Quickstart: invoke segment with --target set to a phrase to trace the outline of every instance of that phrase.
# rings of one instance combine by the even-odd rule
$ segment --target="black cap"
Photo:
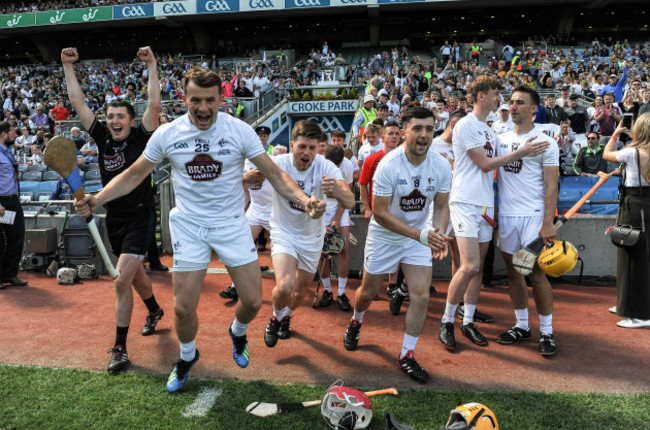
[[[255,132],[259,135],[260,134],[264,134],[269,135],[271,134],[271,130],[269,127],[265,126],[259,126],[255,128]]]

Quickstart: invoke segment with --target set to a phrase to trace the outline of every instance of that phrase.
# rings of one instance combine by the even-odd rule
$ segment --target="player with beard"
[[[115,312],[117,325],[115,343],[110,351],[111,357],[107,370],[111,373],[116,373],[124,369],[128,361],[126,342],[133,309],[133,288],[144,302],[149,313],[141,333],[144,337],[153,334],[156,326],[164,314],[154,296],[151,282],[144,269],[143,261],[155,232],[156,219],[154,198],[151,177],[147,176],[137,183],[132,191],[106,205],[106,224],[109,240],[113,253],[118,257],[117,268],[120,273],[114,282],[116,294]],[[98,145],[98,159],[103,185],[105,186],[130,167],[142,153],[151,135],[158,125],[158,115],[160,107],[160,89],[158,77],[157,62],[150,47],[142,47],[137,54],[138,58],[147,64],[148,79],[148,103],[140,126],[136,128],[135,110],[131,104],[123,100],[115,100],[108,105],[105,125],[97,120],[93,112],[86,103],[84,94],[75,75],[74,64],[79,59],[76,47],[62,49],[61,57],[70,101],[84,127]]]
[[[290,327],[292,314],[304,300],[308,285],[316,272],[324,241],[325,227],[325,219],[309,219],[303,205],[287,199],[278,193],[274,193],[270,222],[271,228],[271,255],[277,283],[272,292],[273,315],[268,322],[264,336],[265,344],[269,347],[274,347],[279,339],[288,339],[291,335]],[[303,120],[294,125],[290,145],[292,152],[274,157],[276,164],[297,183],[300,188],[311,195],[324,195],[334,199],[343,207],[348,209],[354,206],[354,196],[345,182],[339,170],[333,163],[317,153],[319,142],[323,133],[319,125],[311,121]]]
[[[245,197],[242,183],[244,162],[247,157],[271,184],[277,192],[293,204],[304,207],[305,217],[320,218],[325,210],[325,202],[305,194],[290,177],[277,167],[265,152],[258,137],[249,125],[231,116],[218,114],[222,100],[220,79],[215,72],[205,69],[192,69],[185,75],[182,82],[184,103],[188,109],[188,114],[160,127],[152,136],[144,152],[132,166],[114,179],[96,196],[87,195],[76,206],[82,215],[87,215],[99,205],[109,202],[129,192],[150,175],[157,164],[167,157],[172,167],[172,178],[175,187],[176,207],[170,211],[170,229],[174,251],[174,269],[172,279],[174,294],[175,328],[179,339],[181,356],[167,381],[167,391],[176,392],[185,385],[190,369],[198,362],[200,355],[195,343],[198,327],[197,308],[203,283],[213,250],[217,253],[237,287],[239,298],[235,312],[235,319],[228,329],[233,345],[233,358],[239,367],[248,367],[250,357],[246,333],[248,325],[255,317],[262,304],[262,283],[257,252],[244,211]]]
[[[364,271],[361,286],[356,292],[354,314],[344,335],[343,343],[347,350],[356,350],[365,313],[382,286],[385,274],[395,272],[400,265],[409,282],[410,304],[405,316],[405,332],[401,351],[398,357],[398,366],[417,382],[424,383],[428,381],[429,375],[415,360],[413,353],[426,319],[432,270],[432,258],[442,258],[446,256],[449,237],[442,233],[446,231],[449,219],[448,196],[451,184],[451,168],[449,162],[439,154],[429,150],[434,135],[434,116],[430,110],[418,107],[403,111],[401,134],[406,143],[384,156],[373,178],[373,214],[369,224],[364,254]],[[434,229],[427,228],[428,208],[435,201]]]
[[[508,285],[516,319],[516,325],[497,338],[497,342],[507,345],[530,338],[531,334],[528,318],[528,290],[524,276],[515,271],[513,265],[513,255],[540,235],[548,246],[555,238],[556,230],[553,224],[558,193],[559,149],[556,143],[533,123],[533,115],[541,100],[536,90],[523,86],[515,89],[510,97],[511,115],[515,129],[499,136],[500,142],[496,151],[498,155],[506,155],[516,150],[532,138],[539,141],[546,140],[550,144],[545,152],[537,156],[517,160],[498,168],[498,200],[499,244],[508,272]],[[539,265],[535,265],[533,272],[529,275],[540,320],[541,337],[539,343],[539,352],[545,356],[553,356],[556,350],[552,326],[552,313],[553,305],[552,288],[544,272],[540,269]]]
[[[483,218],[481,214],[483,207],[487,207],[489,216],[494,217],[493,170],[527,156],[535,156],[544,152],[548,146],[547,141],[536,141],[534,137],[527,140],[525,145],[507,155],[496,157],[494,152],[499,142],[494,132],[485,122],[489,113],[497,108],[501,99],[500,92],[501,86],[496,78],[485,75],[477,78],[471,85],[470,90],[474,103],[473,111],[457,122],[452,134],[452,140],[454,156],[454,171],[449,206],[451,221],[456,236],[461,264],[450,282],[444,314],[440,322],[439,337],[445,348],[453,351],[456,347],[454,332],[454,315],[460,300],[464,298],[464,313],[461,332],[477,345],[483,346],[487,345],[487,341],[474,324],[474,315],[480,291],[483,263],[492,235],[492,228]]]

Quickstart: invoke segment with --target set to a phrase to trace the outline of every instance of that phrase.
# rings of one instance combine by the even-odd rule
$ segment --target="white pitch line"
[[[217,398],[221,395],[222,391],[221,388],[203,388],[201,392],[198,395],[195,401],[190,405],[186,407],[182,414],[183,417],[192,417],[197,416],[202,417],[206,416],[209,411],[215,403]]]

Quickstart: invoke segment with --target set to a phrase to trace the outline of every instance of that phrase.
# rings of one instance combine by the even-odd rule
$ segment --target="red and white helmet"
[[[343,381],[337,380],[328,390],[321,403],[321,413],[330,427],[339,430],[344,430],[363,429],[368,426],[372,418],[372,408],[369,397],[361,391],[348,387],[343,386]]]

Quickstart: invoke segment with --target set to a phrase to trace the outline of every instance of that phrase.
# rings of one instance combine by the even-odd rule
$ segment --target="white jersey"
[[[344,182],[349,185],[353,182],[353,174],[354,170],[351,161],[344,157],[340,167],[337,168],[340,172]],[[326,212],[335,211],[338,207],[338,201],[334,198],[332,198],[325,196],[325,201],[327,205]]]
[[[509,131],[514,130],[514,124],[511,119],[508,119],[505,123],[500,121],[500,120],[493,122],[492,126],[491,127],[495,132],[498,135],[505,133]]]
[[[270,225],[273,232],[280,231],[302,241],[316,240],[324,234],[325,228],[324,218],[312,219],[305,211],[303,206],[287,200],[278,193],[273,192],[273,206],[270,219]],[[273,158],[277,165],[291,177],[306,194],[313,196],[322,191],[322,180],[324,175],[339,180],[343,180],[341,173],[335,165],[321,155],[317,154],[310,167],[304,171],[297,170],[293,163],[293,154],[283,154]]]
[[[375,145],[370,145],[367,141],[362,145],[358,152],[358,157],[359,161],[364,161],[371,155],[383,149],[383,146],[380,141]]]
[[[500,141],[497,148],[497,156],[507,155],[525,145],[526,141],[532,137],[537,141],[546,141],[550,144],[544,153],[534,157],[525,157],[498,168],[499,206],[499,214],[505,216],[543,216],[545,191],[543,173],[544,166],[559,166],[559,151],[557,143],[550,137],[545,134],[541,128],[535,126],[531,131],[525,134],[517,134],[514,130],[503,134],[499,136]]]
[[[493,172],[483,172],[472,160],[466,152],[472,149],[482,147],[487,157],[492,158],[499,139],[492,129],[478,119],[474,113],[470,113],[459,120],[453,130],[452,139],[454,155],[454,172],[450,197],[450,203],[461,202],[481,206],[494,207],[493,176]]]
[[[273,188],[268,180],[265,180],[260,184],[249,188],[249,193],[251,201],[248,210],[254,212],[258,215],[268,218],[270,215],[272,207]],[[251,161],[247,159],[244,166],[244,173],[248,172],[256,168],[256,167]]]
[[[450,163],[443,157],[434,151],[429,150],[425,161],[418,166],[413,165],[407,160],[403,145],[384,156],[378,166],[373,179],[373,195],[384,197],[392,197],[389,207],[389,213],[408,225],[418,229],[426,228],[429,211],[429,207],[437,193],[448,193],[450,190],[452,173]],[[383,240],[393,243],[402,243],[410,239],[381,226],[372,215],[369,226],[369,234],[380,234]]]
[[[430,147],[429,151],[433,151],[448,157],[452,160],[454,160],[453,145],[450,143],[448,143],[439,137],[434,138]]]
[[[264,153],[260,139],[249,125],[229,115],[219,114],[214,124],[207,131],[200,130],[191,123],[187,113],[172,122],[160,126],[151,137],[143,153],[144,157],[152,163],[160,163],[166,156],[172,166],[172,179],[175,192],[176,204],[183,217],[195,224],[208,227],[230,222],[234,218],[244,214],[245,196],[242,184],[244,162],[246,158],[253,158]]]
[[[359,170],[360,170],[359,165],[359,163],[357,157],[354,155],[353,154],[349,160],[352,164],[353,170],[355,172]]]

